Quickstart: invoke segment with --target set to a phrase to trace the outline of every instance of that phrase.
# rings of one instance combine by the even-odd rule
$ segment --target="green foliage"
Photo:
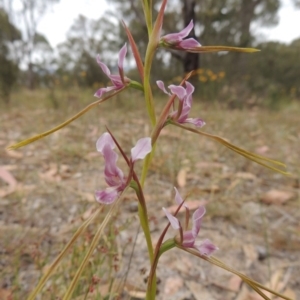
[[[300,93],[299,81],[300,75],[300,54],[299,50],[300,46],[300,39],[297,39],[289,45],[277,42],[269,42],[258,45],[258,47],[262,50],[260,55],[251,56],[249,66],[249,72],[252,75],[247,78],[248,85],[252,90],[265,96],[269,96],[271,100],[276,102],[280,98],[287,97],[300,99]]]

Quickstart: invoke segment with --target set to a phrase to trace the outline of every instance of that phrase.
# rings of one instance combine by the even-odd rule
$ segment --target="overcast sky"
[[[74,20],[79,14],[83,14],[85,17],[96,19],[100,17],[108,8],[113,8],[109,6],[105,0],[60,0],[59,4],[55,5],[49,13],[43,17],[39,24],[38,30],[42,33],[46,35],[51,45],[54,47],[58,44],[66,40],[66,33],[71,26]],[[283,5],[279,12],[280,22],[278,26],[271,29],[256,29],[255,34],[259,36],[259,39],[274,40],[290,43],[294,39],[300,37],[300,9],[296,10],[292,4],[292,0],[283,0]]]

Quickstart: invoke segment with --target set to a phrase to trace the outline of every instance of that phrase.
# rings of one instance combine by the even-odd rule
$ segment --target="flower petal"
[[[108,132],[104,132],[99,138],[96,143],[96,147],[97,151],[103,154],[103,149],[105,145],[109,145],[111,149],[114,149],[115,147],[115,143],[112,138],[110,134]]]
[[[178,219],[174,216],[166,209],[164,207],[162,208],[169,221],[171,225],[174,229],[179,229],[180,227],[180,223]]]
[[[193,91],[194,93],[195,88],[192,84],[187,81],[185,82],[186,88],[186,92],[187,99],[188,105],[189,103],[191,107],[192,102],[191,104],[192,100],[191,102]]]
[[[124,87],[124,83],[123,83],[120,75],[110,75],[109,77],[116,91],[117,90],[118,90]]]
[[[97,91],[94,95],[95,97],[100,98],[104,95],[102,94],[104,94],[111,91],[116,90],[116,87],[114,86],[109,86],[111,87],[101,88],[98,90]]]
[[[167,43],[174,44],[174,43],[182,41],[184,37],[185,38],[189,34],[193,27],[194,26],[193,21],[194,20],[191,20],[188,26],[184,28],[184,29],[177,33],[173,33],[165,35],[162,39],[166,41]]]
[[[109,144],[106,144],[103,148],[102,152],[105,160],[105,168],[104,173],[106,181],[109,186],[115,187],[119,187],[123,185],[125,181],[124,176],[122,170],[118,168],[116,164],[118,157],[117,153],[111,148]]]
[[[193,38],[189,38],[184,40],[183,40],[178,44],[178,48],[186,49],[198,47],[201,47],[201,44]]]
[[[147,154],[151,152],[152,148],[151,142],[151,138],[149,137],[145,137],[147,138],[142,138],[138,140],[135,146],[131,150],[131,157],[133,162],[140,159],[144,159]]]
[[[118,65],[119,71],[120,69],[123,70],[123,65],[124,61],[127,51],[127,46],[125,42],[125,45],[121,48],[119,52]]]
[[[181,205],[181,204],[183,201],[183,200],[176,187],[174,187],[175,193],[175,200],[178,205]],[[187,208],[188,210],[188,206],[185,204],[183,204],[183,206]]]
[[[206,212],[206,210],[204,206],[201,206],[194,212],[193,217],[193,225],[192,232],[194,237],[196,238],[200,230],[201,224],[202,219],[204,215]]]
[[[159,80],[157,81],[156,82],[158,87],[166,94],[170,96],[171,94],[168,92],[167,91],[165,88],[165,86],[163,82],[164,81]]]
[[[101,63],[100,57],[101,56],[97,55],[97,62],[101,68],[104,73],[109,77],[111,73],[108,67],[102,62]]]
[[[189,123],[194,125],[199,128],[203,127],[206,123],[202,119],[198,118],[189,118],[185,119],[184,123]]]
[[[178,205],[180,205],[183,201],[183,200],[176,187],[174,187],[175,193],[175,200]]]
[[[219,248],[213,244],[209,239],[205,239],[203,242],[199,243],[195,243],[194,248],[196,248],[200,253],[200,254],[209,256]]]
[[[114,202],[118,197],[119,196],[119,192],[115,189],[107,189],[100,191],[96,191],[95,196],[97,202],[104,204],[110,204]]]
[[[174,94],[178,97],[180,101],[183,101],[185,96],[186,96],[186,89],[183,87],[181,86],[171,85],[167,87],[171,90],[171,92]]]
[[[192,230],[187,231],[183,232],[183,238],[182,245],[185,247],[191,248],[193,247],[195,242],[195,238],[193,234]]]

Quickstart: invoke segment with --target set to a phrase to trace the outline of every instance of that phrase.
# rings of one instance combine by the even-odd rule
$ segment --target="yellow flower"
[[[207,77],[206,77],[202,75],[200,75],[199,78],[200,81],[203,82],[207,82]]]
[[[218,73],[219,78],[222,79],[225,77],[225,72],[222,71]]]

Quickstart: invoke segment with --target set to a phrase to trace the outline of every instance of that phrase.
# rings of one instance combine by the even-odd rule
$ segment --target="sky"
[[[67,32],[79,14],[82,14],[87,17],[93,19],[97,19],[102,16],[107,9],[112,8],[105,0],[60,0],[60,2],[54,6],[52,8],[43,18],[39,23],[38,30],[45,35],[52,46],[55,47],[60,43],[65,41]],[[257,28],[253,31],[260,41],[265,40],[274,40],[289,43],[294,39],[300,37],[300,9],[296,10],[293,5],[291,0],[282,0],[283,4],[279,12],[279,25],[275,27],[264,29]]]

